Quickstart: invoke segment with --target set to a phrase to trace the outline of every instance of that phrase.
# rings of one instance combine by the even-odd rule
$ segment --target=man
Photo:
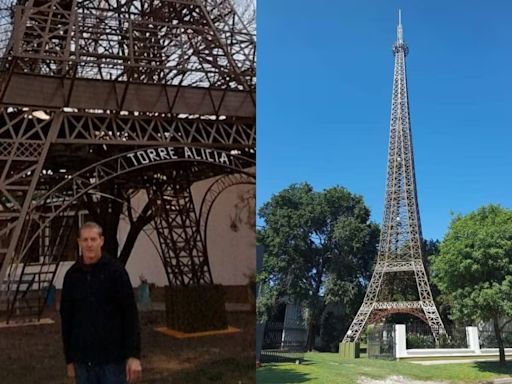
[[[78,242],[81,253],[80,259],[67,272],[64,278],[60,310],[62,323],[62,332],[68,377],[76,378],[76,384],[123,384],[134,381],[141,376],[140,349],[140,333],[136,306],[132,288],[128,274],[120,263],[102,252],[104,240],[101,226],[92,222],[87,222],[80,228]]]

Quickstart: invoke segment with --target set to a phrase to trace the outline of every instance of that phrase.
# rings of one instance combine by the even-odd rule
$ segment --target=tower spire
[[[399,9],[398,12],[397,39],[393,46],[393,51],[395,55],[403,52],[403,53],[406,57],[408,53],[408,47],[403,38],[403,29],[401,21],[401,9]]]
[[[401,9],[398,10],[399,14],[399,19],[397,29],[397,43],[403,43],[403,30],[401,22]]]

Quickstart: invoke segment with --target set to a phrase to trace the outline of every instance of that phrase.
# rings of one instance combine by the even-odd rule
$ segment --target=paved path
[[[384,379],[379,379],[379,380],[363,377],[358,380],[358,384],[448,384],[447,382],[431,381],[423,381],[413,380],[399,376],[391,376]],[[489,381],[481,383],[483,384],[512,384],[512,378],[501,378],[500,379],[496,379]]]
[[[497,361],[494,359],[461,359],[457,360],[441,360],[419,361],[408,361],[411,363],[423,365],[431,365],[446,364],[450,364],[471,363],[480,362],[493,361]]]
[[[392,376],[385,379],[379,379],[379,380],[363,377],[358,380],[358,384],[447,384],[447,382],[431,381],[421,381],[413,380],[399,376]]]

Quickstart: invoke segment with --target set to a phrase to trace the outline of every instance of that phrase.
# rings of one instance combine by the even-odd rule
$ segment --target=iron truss
[[[250,119],[220,120],[181,118],[166,116],[119,116],[91,114],[75,114],[59,112],[47,120],[41,120],[34,117],[33,112],[0,107],[0,159],[5,160],[13,155],[23,159],[37,159],[41,157],[43,144],[48,137],[52,120],[57,120],[58,127],[52,142],[59,144],[108,144],[131,145],[158,145],[164,143],[206,145],[227,148],[255,148],[255,121]]]
[[[120,182],[120,187],[150,190],[146,179],[122,176],[145,166],[149,175],[172,173],[187,168],[194,181],[225,173],[242,172],[255,164],[255,38],[238,15],[229,0],[152,0],[148,1],[78,0],[0,0],[0,119],[0,279],[0,295],[6,294],[9,314],[24,312],[33,296],[37,296],[40,309],[46,299],[47,288],[53,279],[70,225],[66,218],[72,216],[79,199],[105,181]],[[172,147],[179,151],[201,151],[203,159],[183,156],[175,162],[166,150]],[[125,156],[135,156],[144,149],[151,164],[145,164],[145,157],[134,167]],[[27,263],[29,253],[33,251],[37,237],[40,244],[39,263]],[[179,235],[154,222],[160,239]],[[176,180],[176,185],[168,185],[169,190],[183,184],[184,180]],[[166,247],[162,252],[171,252],[173,247]]]
[[[436,339],[442,334],[446,333],[442,322],[434,303],[422,259],[422,239],[416,187],[407,88],[405,58],[408,52],[408,47],[404,41],[401,21],[398,22],[397,39],[393,47],[395,59],[390,131],[385,206],[377,262],[363,302],[343,340],[344,342],[357,341],[366,325],[383,319],[393,313],[406,313],[416,316],[430,325],[433,334]],[[386,276],[397,273],[413,272],[417,289],[417,300],[392,302],[383,291]]]
[[[150,163],[137,160],[137,154],[143,151],[135,150],[103,160],[84,169],[77,173],[66,178],[51,190],[34,199],[27,214],[25,235],[29,233],[28,228],[35,224],[37,228],[37,232],[23,244],[22,248],[18,253],[18,262],[20,262],[36,237],[40,235],[53,219],[68,212],[80,198],[100,185],[121,175],[152,166],[181,162],[192,162],[191,170],[197,169],[193,164],[200,162],[209,164],[209,161],[195,158],[186,158],[183,154],[186,147],[172,147],[178,157],[162,156]],[[239,172],[244,172],[245,176],[236,176],[242,180],[254,180],[254,174],[246,173],[244,169],[254,165],[253,160],[226,152],[216,150],[217,157],[225,156],[225,164],[219,162],[219,166]],[[16,222],[6,220],[6,224],[0,230],[0,237],[7,235],[15,226]],[[152,151],[156,156],[160,153],[168,154],[171,147],[153,147],[147,151]],[[144,186],[152,180],[141,180]],[[44,216],[40,215],[42,207],[44,207]]]
[[[207,285],[213,283],[206,247],[201,234],[198,220],[190,188],[190,182],[186,183],[187,179],[186,175],[173,175],[170,183],[165,179],[152,183],[147,190],[148,197],[155,202],[154,209],[156,219],[154,224],[164,259],[164,265],[170,286],[192,286]],[[176,178],[182,181],[176,184]]]
[[[24,294],[34,289],[34,284],[27,285],[27,275],[33,278],[38,270],[37,281],[41,288],[48,289],[54,277],[65,244],[65,240],[69,238],[71,227],[70,219],[80,200],[86,193],[94,193],[98,186],[127,174],[151,167],[152,172],[145,171],[139,179],[139,187],[147,188],[148,197],[156,201],[153,209],[157,214],[153,226],[159,238],[162,249],[160,254],[169,280],[173,284],[182,284],[206,283],[210,272],[203,234],[206,230],[206,222],[204,228],[199,225],[200,221],[191,210],[193,205],[189,191],[191,185],[197,178],[201,179],[201,165],[211,167],[211,161],[199,157],[204,156],[218,160],[218,166],[238,173],[221,177],[219,181],[213,183],[216,187],[214,199],[226,188],[232,185],[254,181],[255,175],[244,170],[254,166],[254,160],[218,150],[204,150],[182,146],[172,147],[165,146],[126,152],[94,164],[63,180],[52,189],[34,199],[27,213],[18,243],[14,253],[15,257],[2,265],[5,276],[4,287],[10,293],[8,297],[11,312],[20,307],[20,289],[25,288]],[[173,260],[185,250],[181,247],[179,252],[170,246],[184,236],[180,223],[194,229],[194,236],[187,240],[187,247],[196,250],[197,256],[191,260],[201,259],[200,270],[208,273],[202,277],[185,275],[192,270],[182,267],[175,269]],[[59,228],[61,235],[43,243],[40,250],[41,258],[38,265],[27,266],[23,261],[28,259],[35,243],[47,233],[53,233],[50,228]],[[0,232],[0,238],[5,237],[15,229],[17,222],[6,218]],[[31,307],[23,306],[20,316],[30,313],[40,315],[41,307]],[[173,163],[189,163],[185,171],[167,167]],[[211,192],[206,194],[207,207],[203,207],[206,213],[206,221],[213,202],[210,202]],[[170,199],[174,197],[173,204],[159,203],[163,199]],[[140,154],[148,153],[154,157],[151,162]],[[175,206],[185,200],[184,205]],[[179,278],[179,273],[185,274]],[[182,195],[176,191],[182,191]],[[163,184],[162,179],[167,181]]]
[[[254,116],[255,96],[255,40],[235,11],[229,0],[153,1],[130,1],[122,2],[107,0],[77,1],[44,1],[28,0],[25,4],[13,7],[12,22],[14,26],[10,39],[5,47],[6,54],[0,67],[4,80],[0,84],[0,104],[34,106],[49,109],[76,108],[126,111],[247,116]]]

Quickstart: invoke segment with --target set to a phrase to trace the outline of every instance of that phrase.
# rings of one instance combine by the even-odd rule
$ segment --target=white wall
[[[230,217],[234,215],[236,202],[239,194],[254,189],[254,185],[236,185],[225,190],[218,198],[213,205],[208,225],[207,246],[214,283],[225,285],[242,285],[248,283],[248,275],[255,272],[255,260],[256,238],[253,230],[244,225],[240,225],[238,231],[234,232],[230,227]],[[155,249],[155,243],[158,247],[158,240],[155,233],[150,234],[154,244],[146,234],[141,233],[139,237],[127,264],[127,268],[133,285],[139,285],[139,275],[143,273],[150,283],[154,283],[159,286],[167,285],[167,281],[162,263]],[[196,207],[198,211],[205,192],[215,179],[209,179],[193,184],[192,193]],[[129,226],[126,220],[120,224],[118,238],[121,247],[124,242]],[[145,193],[141,193],[133,203],[135,210],[142,210],[146,200]],[[147,227],[148,233],[153,231]]]
[[[468,348],[449,348],[427,349],[406,349],[406,326],[403,324],[395,324],[395,356],[397,360],[404,359],[421,359],[426,360],[440,358],[446,359],[446,360],[471,357],[475,361],[481,360],[496,359],[500,356],[497,348],[480,349],[478,327],[466,327],[466,335]],[[512,348],[505,348],[505,354],[508,356],[512,355]]]
[[[207,229],[207,246],[213,279],[215,283],[226,285],[238,285],[247,284],[249,273],[255,273],[256,267],[256,239],[255,232],[245,225],[238,225],[238,230],[235,232],[230,228],[231,218],[235,213],[235,205],[238,200],[238,194],[254,189],[254,185],[240,185],[230,187],[221,194],[213,205]],[[209,186],[211,183],[202,183],[202,185],[198,185],[195,191],[198,195],[203,196],[202,188]],[[201,203],[197,203],[198,208]]]

